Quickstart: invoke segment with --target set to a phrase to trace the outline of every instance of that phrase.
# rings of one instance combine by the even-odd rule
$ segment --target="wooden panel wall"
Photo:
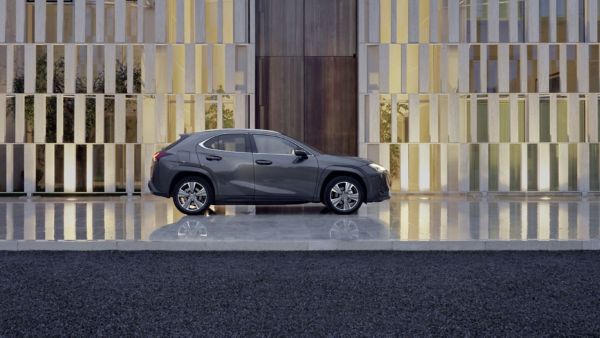
[[[356,1],[348,0],[305,0],[304,51],[304,55],[309,56],[355,56],[357,52],[357,44]]]
[[[291,137],[302,140],[304,136],[304,57],[263,57],[258,59],[258,65],[257,80],[259,87],[257,87],[257,100],[259,120],[256,127],[280,131]]]
[[[256,0],[256,7],[257,14],[256,29],[257,39],[256,56],[302,56],[303,52],[304,36],[303,32],[304,22],[304,0]]]
[[[305,142],[325,152],[337,154],[356,155],[358,140],[357,117],[356,0],[257,0],[257,63],[257,87],[256,127],[276,130]]]
[[[323,151],[329,153],[349,154],[353,155],[357,153],[357,104],[356,95],[357,79],[355,70],[357,66],[355,57],[307,57],[305,61],[305,117],[306,128],[305,139],[307,143],[317,145]]]

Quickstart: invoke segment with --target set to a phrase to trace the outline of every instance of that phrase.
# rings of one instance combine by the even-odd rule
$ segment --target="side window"
[[[225,134],[223,135],[217,136],[207,141],[204,145],[206,148],[225,151],[240,152],[247,152],[246,143],[246,139],[245,135],[241,134]]]
[[[257,150],[258,153],[275,154],[286,154],[291,155],[295,149],[298,149],[298,147],[292,143],[282,138],[264,135],[253,135]]]

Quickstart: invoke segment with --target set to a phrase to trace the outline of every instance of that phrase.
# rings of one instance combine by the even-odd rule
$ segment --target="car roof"
[[[278,132],[270,130],[262,129],[237,128],[225,128],[221,129],[213,129],[202,131],[195,133],[196,134],[220,134],[243,133],[248,133],[253,132],[251,133],[273,134],[282,134]]]

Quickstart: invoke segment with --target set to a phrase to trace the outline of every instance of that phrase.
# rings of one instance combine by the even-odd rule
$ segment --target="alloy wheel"
[[[187,211],[194,212],[202,209],[207,202],[208,196],[206,190],[204,186],[198,182],[192,181],[183,183],[180,187],[177,194],[177,200],[180,206]]]
[[[360,194],[359,190],[353,183],[345,181],[340,181],[334,185],[331,189],[329,193],[329,198],[333,207],[341,211],[347,211],[351,210],[359,203],[360,199]]]

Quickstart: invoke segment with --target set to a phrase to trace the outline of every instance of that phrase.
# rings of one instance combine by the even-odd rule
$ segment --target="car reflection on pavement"
[[[175,223],[169,224],[155,230],[150,236],[150,241],[160,241],[237,240],[338,240],[343,241],[366,240],[382,240],[389,239],[389,231],[387,226],[376,219],[354,215],[349,216],[329,215],[280,214],[276,215],[242,215],[228,216],[222,215],[200,216],[185,216]]]

